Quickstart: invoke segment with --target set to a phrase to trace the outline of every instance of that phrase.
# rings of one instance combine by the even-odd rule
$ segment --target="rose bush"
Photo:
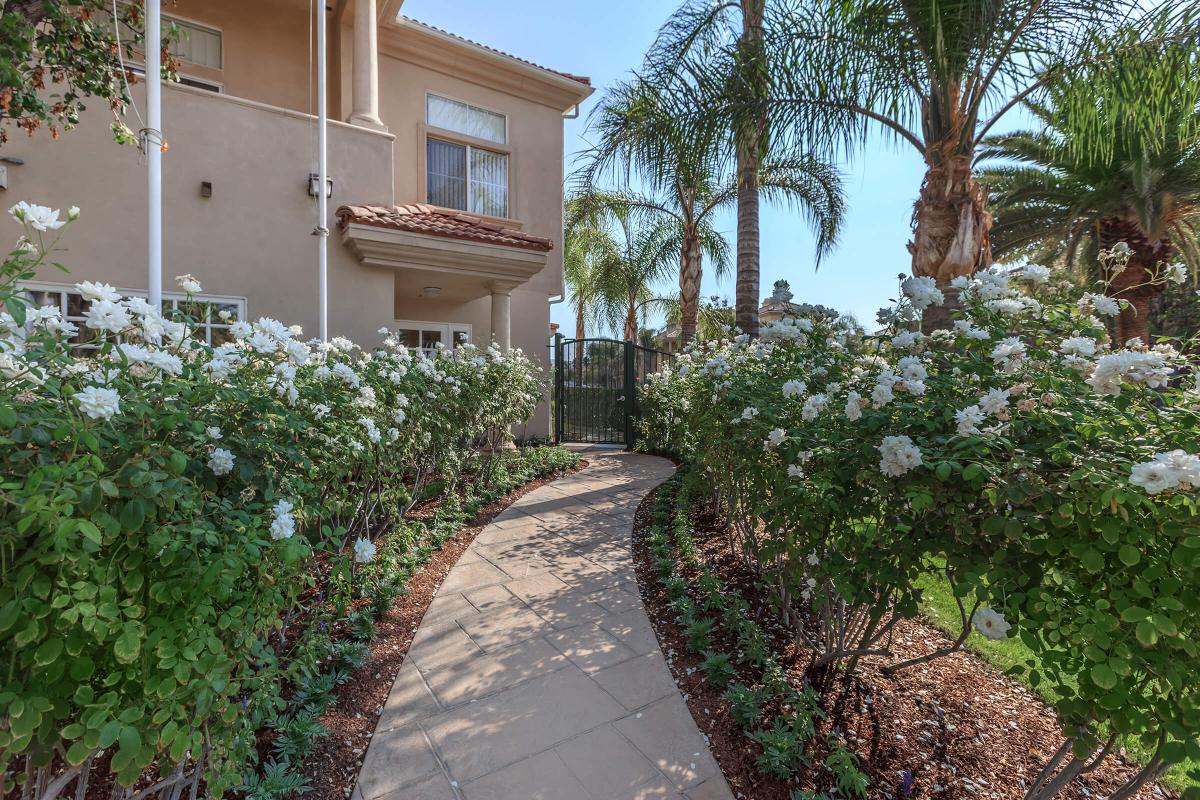
[[[997,269],[956,281],[965,305],[953,328],[924,337],[917,328],[920,312],[943,299],[931,279],[907,278],[895,308],[880,316],[885,328],[872,336],[834,315],[819,315],[767,325],[761,339],[706,344],[686,352],[673,370],[653,377],[644,392],[646,446],[674,452],[703,471],[743,553],[776,590],[782,615],[801,643],[815,650],[814,667],[855,666],[863,655],[890,657],[888,635],[896,620],[918,613],[918,577],[944,575],[961,604],[964,642],[971,626],[993,639],[1017,635],[1035,653],[1027,680],[1050,687],[1069,738],[1029,796],[1048,798],[1127,736],[1140,740],[1150,755],[1147,767],[1130,785],[1150,780],[1171,764],[1200,757],[1200,555],[1197,363],[1170,345],[1110,344],[1100,314],[1117,313],[1101,294],[1076,298],[1037,269],[1015,277]]]
[[[469,459],[476,475],[490,471],[477,463],[532,413],[540,393],[538,370],[522,353],[465,347],[429,355],[409,351],[389,335],[370,353],[343,339],[303,342],[300,330],[270,319],[233,321],[233,342],[212,348],[193,339],[188,318],[166,319],[140,298],[123,298],[108,285],[85,282],[77,286],[89,303],[85,325],[95,349],[81,350],[69,340],[79,331],[55,309],[28,306],[18,286],[48,263],[62,218],[52,210],[21,203],[11,211],[26,233],[0,270],[0,395],[0,627],[0,763],[5,793],[47,767],[38,796],[51,797],[97,758],[106,758],[119,784],[128,786],[153,764],[164,778],[182,765],[200,765],[211,796],[238,782],[253,744],[254,720],[274,714],[282,647],[313,603],[314,565],[351,576],[376,554],[374,542],[409,506],[435,492],[452,495]],[[200,289],[194,278],[183,275],[178,283],[189,295]]]

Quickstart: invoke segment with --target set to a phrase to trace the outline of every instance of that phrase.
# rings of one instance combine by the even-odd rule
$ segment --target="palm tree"
[[[685,82],[637,78],[615,85],[592,114],[591,127],[598,137],[577,176],[583,185],[595,188],[606,171],[613,173],[626,188],[635,177],[651,189],[649,195],[625,194],[626,201],[653,215],[671,218],[679,231],[679,276],[682,344],[695,337],[703,268],[703,253],[709,252],[718,276],[723,276],[728,266],[727,249],[710,221],[716,212],[737,202],[739,212],[738,265],[739,293],[749,296],[753,320],[740,326],[752,333],[757,333],[758,284],[757,273],[757,233],[754,238],[753,286],[748,288],[741,212],[746,202],[743,175],[727,170],[730,136],[724,129],[689,125],[689,119],[674,112],[692,96]],[[754,205],[760,192],[769,200],[796,205],[818,232],[817,260],[835,245],[845,209],[840,178],[835,168],[810,156],[769,152],[767,161],[754,169]]]
[[[697,337],[701,342],[734,338],[737,332],[734,310],[725,299],[718,296],[712,296],[705,302],[700,303],[697,319]],[[672,296],[662,300],[668,329],[682,324],[682,306],[678,296]]]
[[[601,262],[615,257],[618,245],[611,233],[594,214],[583,214],[581,206],[588,201],[577,195],[568,198],[565,204],[564,249],[564,277],[568,292],[568,298],[575,315],[575,339],[583,339],[586,335],[587,322],[597,320],[597,307],[602,295],[598,281]]]
[[[1128,301],[1115,322],[1118,343],[1137,337],[1149,344],[1150,305],[1165,289],[1165,265],[1178,255],[1194,271],[1200,267],[1200,55],[1193,45],[1164,40],[1160,29],[1156,46],[1127,49],[1109,63],[1078,71],[1050,86],[1045,101],[1026,104],[1043,128],[988,139],[980,157],[1006,161],[982,172],[982,179],[993,188],[996,219],[991,238],[997,257],[1038,247],[1040,260],[1058,260],[1101,282],[1111,296]],[[1098,253],[1123,241],[1130,249],[1130,259],[1119,272],[1106,274]],[[1148,122],[1143,114],[1146,106],[1154,112]]]
[[[640,320],[645,319],[650,307],[658,302],[653,286],[670,276],[675,250],[670,247],[672,237],[669,223],[663,220],[638,225],[639,215],[617,211],[612,214],[619,231],[620,257],[602,262],[598,278],[602,296],[601,313],[611,330],[621,329],[623,341],[636,341]]]
[[[712,59],[713,36],[693,36],[691,40],[705,43],[696,57],[676,59],[694,80],[704,100],[691,125],[724,126],[721,111],[737,120],[770,119],[761,143],[784,133],[820,153],[851,150],[877,128],[916,149],[926,164],[925,176],[913,212],[914,239],[909,243],[913,274],[934,277],[951,302],[927,312],[926,327],[945,327],[958,294],[948,283],[991,262],[990,219],[986,194],[972,170],[976,148],[999,120],[1057,76],[1093,61],[1112,46],[1098,31],[1114,30],[1119,20],[1140,18],[1139,0],[802,0],[784,8],[766,5],[761,25],[765,31],[758,54],[748,63],[738,44],[718,46],[718,61],[736,66],[737,81],[706,73],[702,65]],[[689,20],[716,20],[725,4],[691,0]],[[763,67],[769,84],[763,92]]]
[[[690,113],[680,120],[686,126],[686,116],[707,117],[717,123],[709,129],[721,133],[726,152],[733,152],[737,213],[737,261],[736,316],[740,329],[752,336],[757,336],[760,272],[760,185],[759,171],[774,146],[769,101],[772,69],[776,66],[768,57],[777,50],[767,47],[767,40],[776,34],[769,22],[779,18],[775,3],[764,0],[688,0],[666,21],[646,59],[647,76],[654,84],[668,88],[677,105],[690,106]],[[706,132],[700,138],[712,138]]]
[[[653,246],[661,249],[666,262],[661,268],[669,274],[672,262],[679,263],[682,254],[687,263],[695,265],[695,286],[698,293],[700,265],[705,257],[715,264],[718,276],[727,273],[729,259],[728,244],[723,235],[712,226],[707,214],[698,217],[676,212],[664,199],[626,192],[616,192],[592,189],[576,194],[568,210],[567,229],[594,228],[604,231],[615,243],[604,250],[614,252],[596,274],[601,293],[606,299],[608,317],[613,318],[612,294],[606,283],[613,275],[623,276],[617,283],[627,286],[641,268],[630,271],[617,263],[632,258],[633,246],[641,237],[651,236]],[[644,290],[638,289],[639,313],[663,304],[652,286],[664,277],[657,265],[652,272],[647,265]],[[618,304],[623,309],[618,316],[624,321],[627,310],[624,290],[617,290]],[[612,325],[613,329],[625,330],[625,322]]]
[[[678,254],[681,232],[674,219],[646,207],[626,194],[598,191],[576,194],[568,205],[566,227],[571,235],[593,248],[590,253],[592,290],[596,319],[610,330],[619,331],[626,341],[636,341],[639,320],[645,318],[652,307],[662,304],[655,286],[670,275]],[[581,231],[590,231],[585,238]]]

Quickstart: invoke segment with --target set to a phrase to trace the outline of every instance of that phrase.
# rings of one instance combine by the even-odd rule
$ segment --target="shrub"
[[[684,353],[673,371],[652,376],[643,392],[643,441],[693,463],[730,519],[737,544],[768,580],[785,624],[817,654],[816,669],[839,665],[853,671],[862,655],[888,656],[887,637],[897,620],[917,615],[919,577],[936,574],[949,581],[957,598],[979,597],[977,606],[964,605],[963,623],[990,637],[1020,636],[1044,667],[1030,679],[1050,684],[1069,739],[1042,790],[1085,769],[1089,753],[1123,735],[1141,739],[1153,755],[1142,782],[1185,757],[1200,757],[1200,527],[1197,523],[1200,459],[1195,454],[1200,409],[1195,360],[1170,345],[1108,344],[1100,315],[1116,313],[1116,301],[1093,294],[1075,298],[1034,270],[1019,284],[997,269],[956,281],[965,302],[953,329],[923,336],[915,326],[920,310],[942,299],[929,279],[906,279],[896,308],[881,316],[885,329],[869,336],[841,317],[825,314],[768,325],[761,339],[706,344]]]
[[[317,675],[316,663],[329,655],[329,640],[302,639],[304,650],[292,650],[310,609],[325,603],[345,612],[377,551],[372,538],[432,489],[454,496],[464,469],[489,470],[474,445],[490,450],[533,411],[540,390],[536,368],[521,353],[461,348],[428,356],[408,351],[389,335],[370,353],[343,339],[302,342],[299,330],[269,319],[232,321],[233,342],[212,349],[191,338],[189,318],[165,319],[141,299],[123,298],[103,283],[78,285],[91,306],[82,332],[51,309],[29,307],[17,286],[48,263],[61,221],[51,210],[21,204],[12,210],[27,234],[0,271],[0,456],[2,463],[0,522],[0,646],[8,662],[0,687],[0,766],[8,793],[17,758],[32,772],[56,764],[62,785],[104,751],[119,784],[129,786],[149,765],[160,764],[161,776],[199,763],[212,796],[237,783],[253,752],[255,728],[282,712],[279,685],[288,676]],[[269,770],[248,793],[270,795],[293,788]],[[347,618],[359,638],[369,637],[373,619],[367,608]],[[296,748],[316,733],[297,719]],[[77,333],[94,347],[83,351],[71,344]],[[200,288],[186,275],[180,285],[190,294]]]

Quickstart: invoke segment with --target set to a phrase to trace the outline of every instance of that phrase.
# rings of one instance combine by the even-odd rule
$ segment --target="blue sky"
[[[908,145],[906,150],[880,139],[871,141],[852,163],[842,164],[849,209],[840,246],[814,271],[812,234],[799,216],[781,208],[764,208],[762,219],[762,289],[767,295],[775,279],[788,279],[798,302],[821,303],[855,315],[862,322],[871,324],[876,310],[896,294],[896,275],[909,269],[907,250],[912,204],[918,192],[923,171],[920,156]],[[586,148],[586,116],[606,87],[638,66],[661,24],[679,4],[679,0],[517,0],[500,4],[492,0],[407,0],[401,9],[404,14],[546,66],[590,77],[597,91],[584,106],[580,120],[566,121],[565,138],[569,170],[571,155]],[[702,294],[733,298],[733,276],[719,282],[706,274]],[[552,320],[560,323],[568,336],[574,329],[573,318],[565,303],[552,308]],[[732,241],[736,226],[731,213],[718,219],[718,226]]]

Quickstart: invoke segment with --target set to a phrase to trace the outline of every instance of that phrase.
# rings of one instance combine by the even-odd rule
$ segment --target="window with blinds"
[[[221,31],[181,19],[164,16],[167,22],[175,25],[179,32],[178,38],[171,43],[170,50],[175,57],[193,64],[220,70],[223,66],[222,35]]]
[[[223,38],[221,30],[195,22],[163,14],[162,18],[164,27],[172,24],[177,32],[170,43],[169,50],[174,57],[189,63],[217,70],[223,69]],[[118,23],[117,32],[121,42],[129,43],[136,40],[138,36],[134,31],[123,23]],[[106,26],[111,26],[113,17],[109,11],[103,10],[97,12],[97,20]]]
[[[508,217],[508,155],[470,146],[429,137],[427,141],[427,201],[433,205],[466,211],[487,216]]]

